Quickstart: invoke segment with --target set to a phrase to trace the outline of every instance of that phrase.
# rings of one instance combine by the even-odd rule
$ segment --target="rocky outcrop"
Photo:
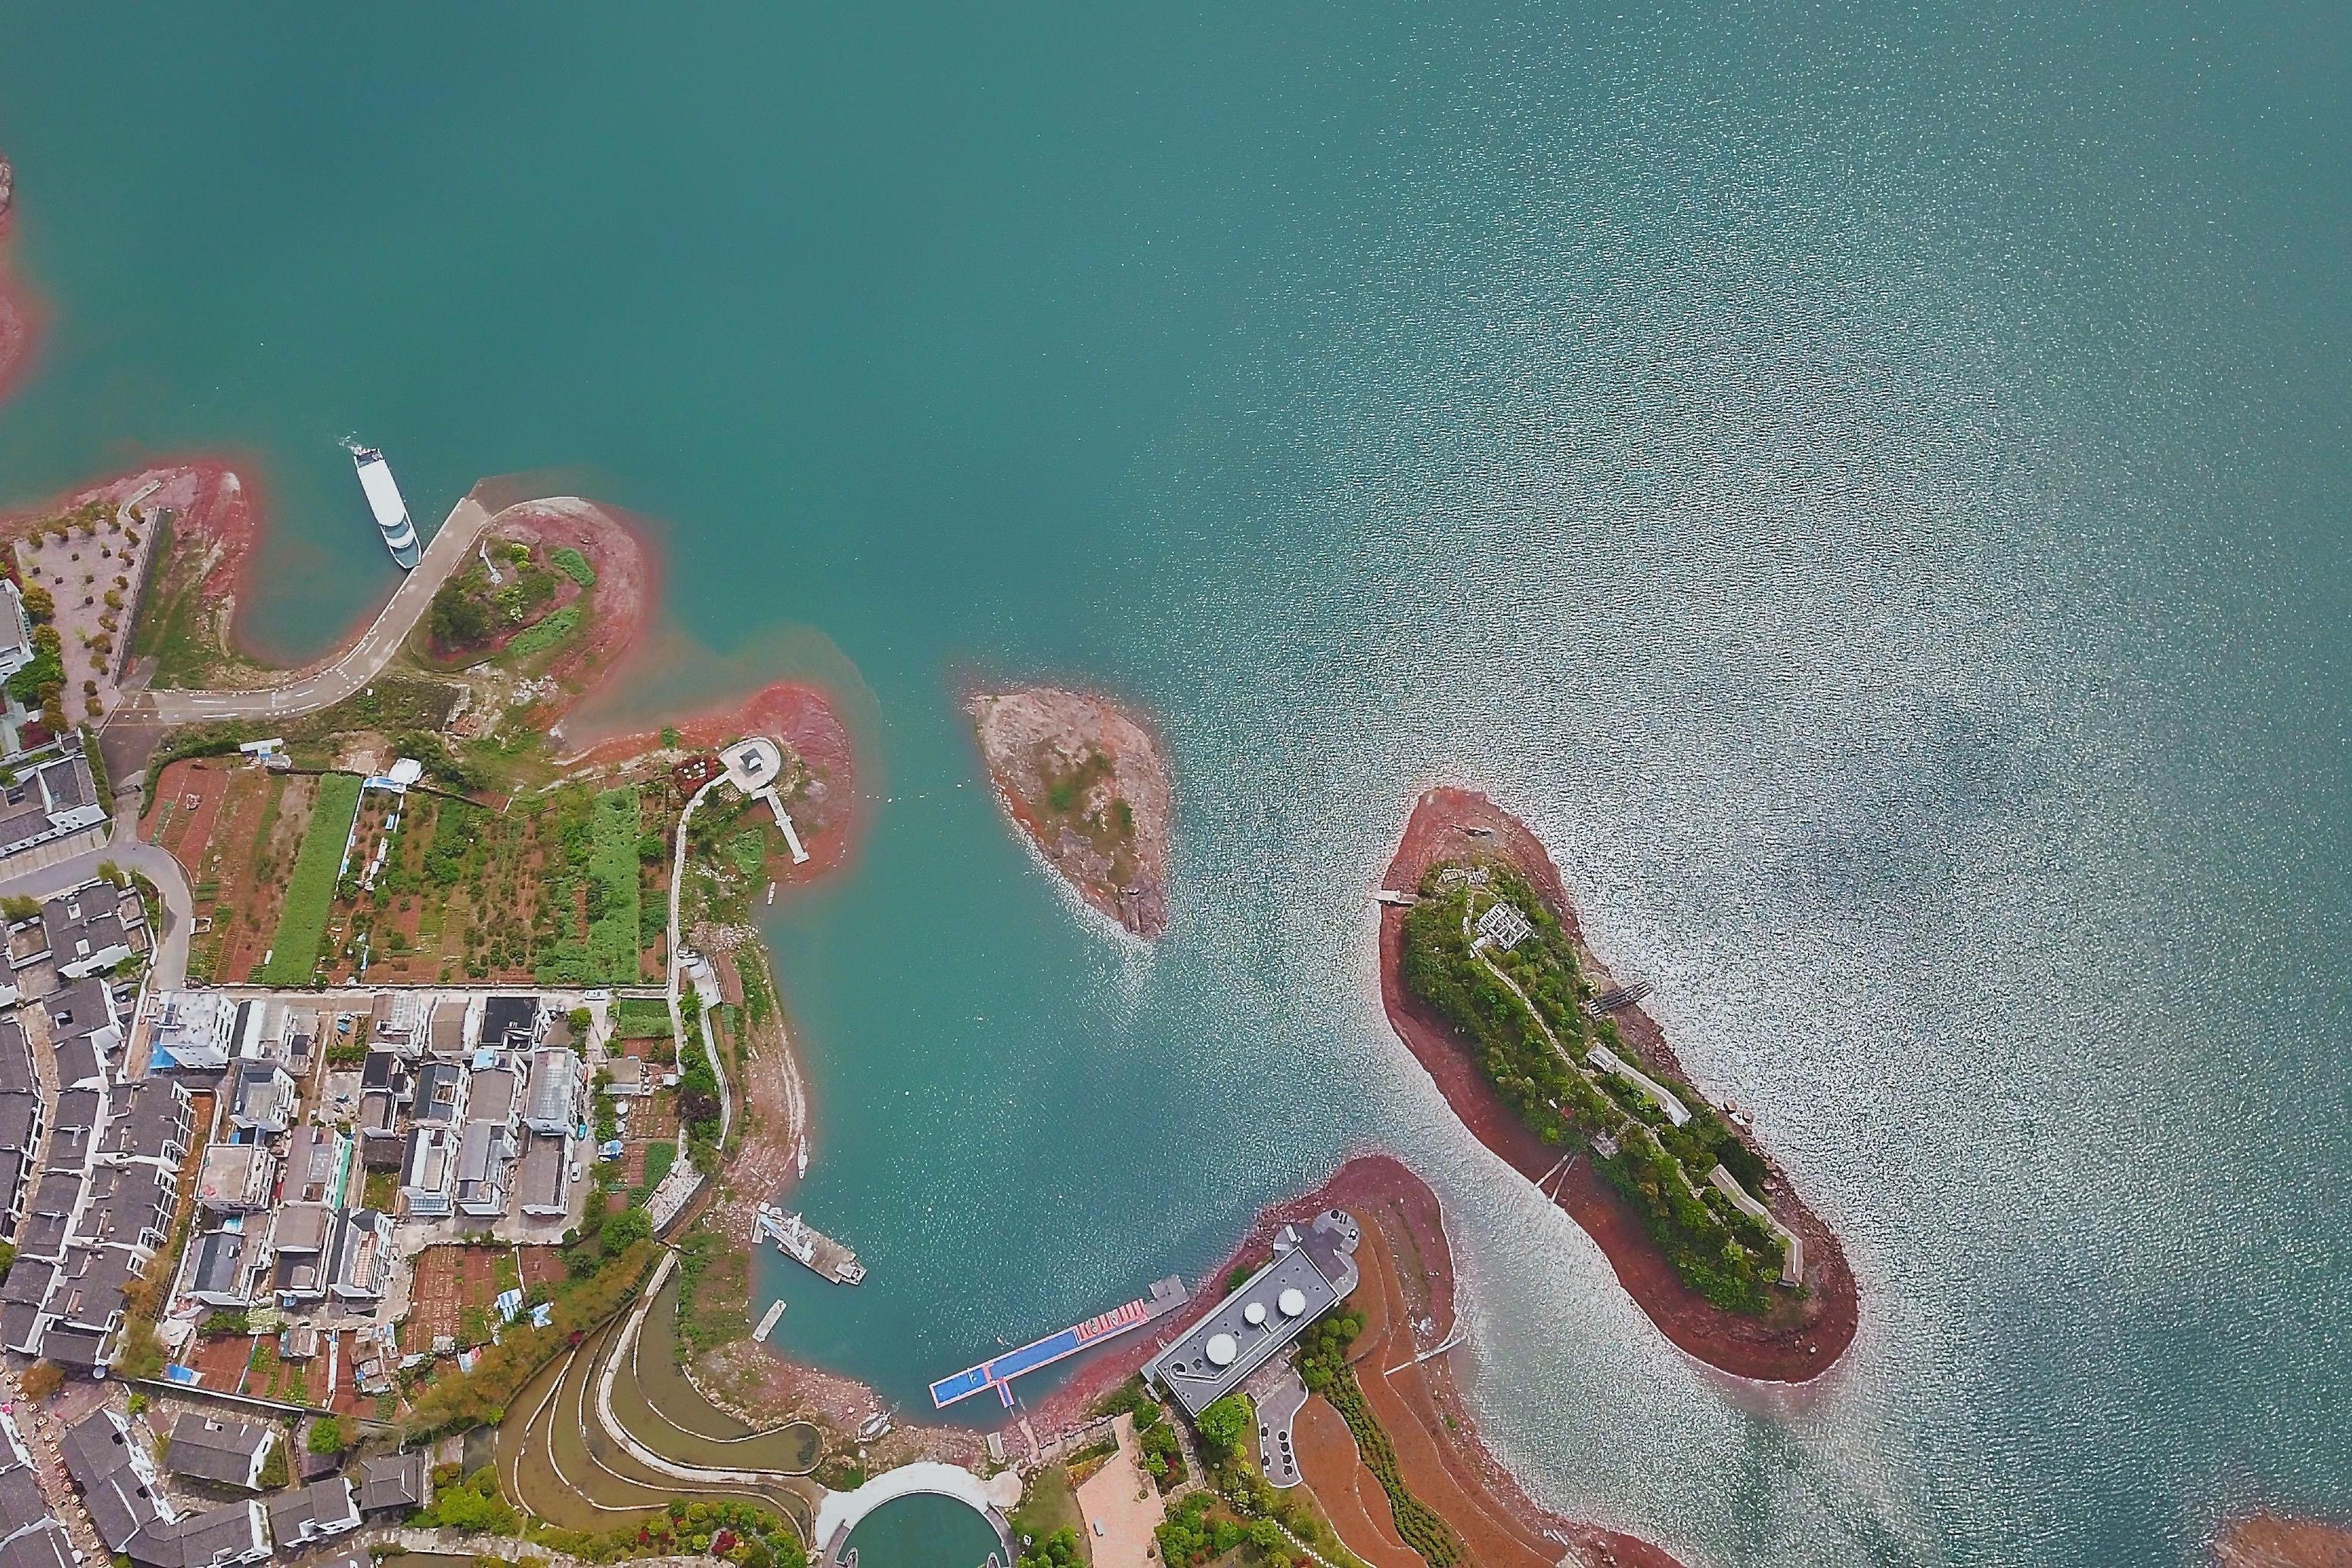
[[[1168,768],[1156,738],[1137,718],[1104,698],[1056,688],[1030,687],[974,695],[969,701],[984,764],[1005,808],[1047,861],[1090,904],[1139,936],[1155,939],[1165,929],[1172,793]]]

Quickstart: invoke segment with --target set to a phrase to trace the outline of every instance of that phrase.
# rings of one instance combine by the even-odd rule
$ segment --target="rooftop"
[[[1193,1416],[1235,1387],[1354,1288],[1358,1277],[1353,1257],[1360,1235],[1356,1221],[1343,1211],[1332,1208],[1317,1217],[1306,1228],[1286,1224],[1275,1237],[1275,1256],[1181,1337],[1148,1363],[1143,1371]]]

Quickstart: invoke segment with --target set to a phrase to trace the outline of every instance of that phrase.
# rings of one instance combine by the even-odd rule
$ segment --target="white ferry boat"
[[[397,564],[404,570],[415,568],[421,557],[418,537],[410,520],[403,499],[380,449],[354,446],[352,453],[356,472],[383,540]]]
[[[754,1236],[772,1240],[781,1251],[827,1280],[839,1284],[855,1285],[862,1282],[866,1272],[851,1249],[807,1226],[800,1213],[787,1213],[775,1205],[762,1204],[757,1208],[754,1223]]]

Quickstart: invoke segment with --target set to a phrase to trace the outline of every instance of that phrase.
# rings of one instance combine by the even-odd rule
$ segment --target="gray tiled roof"
[[[182,1414],[174,1424],[166,1455],[168,1468],[177,1473],[225,1484],[246,1486],[258,1458],[274,1437],[268,1427],[193,1411]]]
[[[49,1511],[35,1472],[9,1457],[5,1469],[0,1469],[0,1534],[5,1534],[17,1525],[45,1517]]]
[[[359,1517],[350,1483],[338,1475],[282,1492],[269,1499],[267,1505],[271,1534],[281,1549],[356,1525]]]
[[[13,1011],[0,1017],[0,1092],[30,1092],[36,1083],[30,1041],[19,1019]]]
[[[100,1536],[111,1551],[118,1552],[142,1528],[163,1517],[155,1497],[139,1475],[125,1463],[81,1486],[83,1500]]]
[[[257,1504],[242,1501],[192,1514],[173,1523],[157,1523],[142,1530],[126,1546],[127,1554],[141,1568],[202,1568],[262,1549],[267,1545]]]
[[[135,1255],[118,1246],[75,1246],[66,1256],[46,1309],[70,1327],[98,1331],[105,1329],[122,1306],[125,1290],[139,1275]]]
[[[362,1511],[371,1512],[385,1509],[414,1509],[423,1506],[426,1469],[424,1455],[415,1452],[372,1457],[360,1462],[360,1505]]]
[[[100,1157],[176,1161],[193,1132],[193,1103],[183,1086],[165,1079],[151,1078],[133,1082],[119,1091],[99,1151]]]
[[[68,1539],[62,1526],[53,1519],[43,1520],[38,1526],[24,1529],[0,1543],[0,1568],[77,1568]]]
[[[104,1337],[99,1331],[68,1327],[60,1323],[47,1330],[42,1338],[40,1351],[43,1357],[61,1366],[89,1373],[100,1365]]]
[[[42,1004],[50,1021],[52,1041],[86,1035],[94,1030],[120,1022],[120,1015],[104,981],[95,976],[77,980]]]
[[[34,1129],[38,1118],[38,1098],[33,1093],[0,1091],[0,1149],[22,1154],[32,1147]]]
[[[82,1084],[101,1082],[105,1075],[105,1061],[95,1040],[87,1036],[74,1036],[57,1042],[55,1050],[58,1081],[62,1084]]]
[[[10,1302],[0,1306],[0,1345],[18,1354],[37,1355],[40,1347],[41,1309],[37,1303]]]

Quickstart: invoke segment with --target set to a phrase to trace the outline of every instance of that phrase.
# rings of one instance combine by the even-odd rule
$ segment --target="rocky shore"
[[[1786,1176],[1774,1167],[1774,1212],[1804,1241],[1806,1297],[1768,1318],[1753,1318],[1723,1311],[1686,1286],[1650,1238],[1641,1215],[1581,1156],[1569,1166],[1553,1199],[1599,1243],[1628,1292],[1675,1344],[1720,1371],[1759,1381],[1802,1383],[1825,1373],[1851,1343],[1858,1323],[1858,1290],[1836,1236],[1793,1197]],[[1532,1182],[1559,1166],[1561,1151],[1543,1143],[1509,1108],[1445,1022],[1412,997],[1402,983],[1403,911],[1384,906],[1380,927],[1380,969],[1383,1003],[1391,1026],[1434,1081],[1455,1114],[1480,1141]],[[1442,788],[1423,795],[1415,807],[1382,885],[1412,890],[1431,866],[1475,852],[1505,857],[1527,879],[1574,941],[1586,973],[1605,988],[1612,979],[1584,942],[1577,916],[1549,853],[1525,825],[1479,793]],[[1622,1037],[1644,1061],[1688,1081],[1661,1028],[1636,1006],[1613,1014]],[[1478,829],[1491,837],[1471,838],[1465,829]]]
[[[1108,699],[1049,686],[976,693],[967,700],[985,768],[1005,809],[1046,860],[1090,905],[1144,939],[1156,939],[1166,928],[1172,796],[1170,772],[1160,744],[1142,722]]]

